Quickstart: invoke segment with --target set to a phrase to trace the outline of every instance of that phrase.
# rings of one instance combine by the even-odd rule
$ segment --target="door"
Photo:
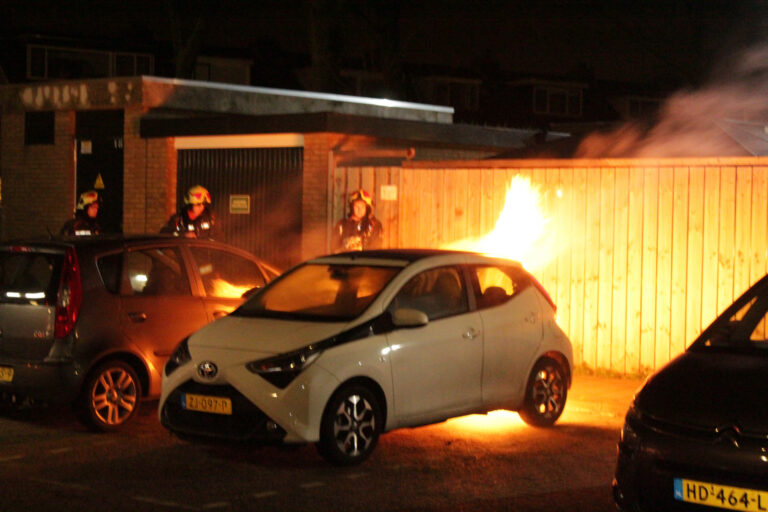
[[[172,247],[152,247],[125,251],[123,258],[123,267],[121,289],[121,325],[127,338],[154,364],[158,373],[181,339],[208,323],[208,317],[201,299],[191,293],[190,283],[179,248]]]
[[[77,111],[76,118],[76,189],[75,202],[81,193],[90,190],[98,190],[102,200],[98,219],[105,233],[122,233],[123,207],[123,177],[124,173],[123,156],[123,130],[124,114],[122,110]]]
[[[413,424],[435,420],[474,410],[481,404],[481,381],[483,342],[481,322],[478,313],[469,311],[465,282],[458,267],[448,266],[429,270],[416,275],[403,286],[389,306],[391,312],[399,308],[417,309],[428,314],[429,322],[425,327],[396,330],[388,335],[393,379],[395,413],[403,422]]]
[[[482,384],[483,405],[516,404],[524,394],[529,369],[538,350],[543,332],[540,308],[536,287],[532,286],[525,272],[513,266],[492,266],[481,265],[469,267],[469,274],[484,332],[484,354]]]

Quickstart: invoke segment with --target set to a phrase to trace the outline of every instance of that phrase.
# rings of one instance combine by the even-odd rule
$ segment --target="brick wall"
[[[123,229],[126,234],[147,233],[157,233],[169,217],[168,195],[175,199],[175,150],[168,139],[143,139],[139,137],[139,120],[144,112],[140,106],[132,105],[125,108],[124,145],[124,210]],[[169,183],[169,179],[171,164],[173,171],[173,183]]]
[[[304,141],[303,165],[304,169],[303,179],[302,218],[303,227],[302,232],[302,260],[328,252],[327,226],[328,182],[328,174],[330,158],[330,150],[339,138],[337,134],[321,133],[315,134],[305,134]]]
[[[48,229],[55,234],[72,215],[75,207],[73,150],[74,138],[74,113],[69,111],[55,111],[55,136],[53,145],[40,145],[24,146],[24,112],[4,112],[0,126],[0,175],[2,182],[1,238],[5,240],[25,236],[46,235]]]

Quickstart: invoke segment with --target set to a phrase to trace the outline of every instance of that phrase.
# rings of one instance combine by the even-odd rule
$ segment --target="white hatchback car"
[[[335,465],[357,464],[370,455],[383,431],[441,421],[451,417],[503,408],[517,411],[528,424],[550,427],[562,413],[571,381],[572,345],[555,320],[555,305],[539,283],[516,262],[465,252],[430,250],[383,250],[340,254],[313,259],[291,269],[259,291],[233,313],[197,331],[181,343],[165,367],[159,410],[161,424],[182,437],[316,443],[321,454]]]

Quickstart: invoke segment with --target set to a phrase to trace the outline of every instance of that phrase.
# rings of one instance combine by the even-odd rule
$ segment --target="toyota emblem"
[[[204,361],[198,365],[197,370],[198,375],[203,378],[209,379],[213,379],[218,373],[218,369],[215,363],[208,361]]]

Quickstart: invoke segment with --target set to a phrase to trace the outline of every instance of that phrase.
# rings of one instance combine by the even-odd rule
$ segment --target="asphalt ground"
[[[635,393],[639,390],[645,379],[612,377],[580,374],[576,373],[573,378],[566,405],[566,410],[584,412],[600,416],[614,418],[623,418],[634,397]]]

